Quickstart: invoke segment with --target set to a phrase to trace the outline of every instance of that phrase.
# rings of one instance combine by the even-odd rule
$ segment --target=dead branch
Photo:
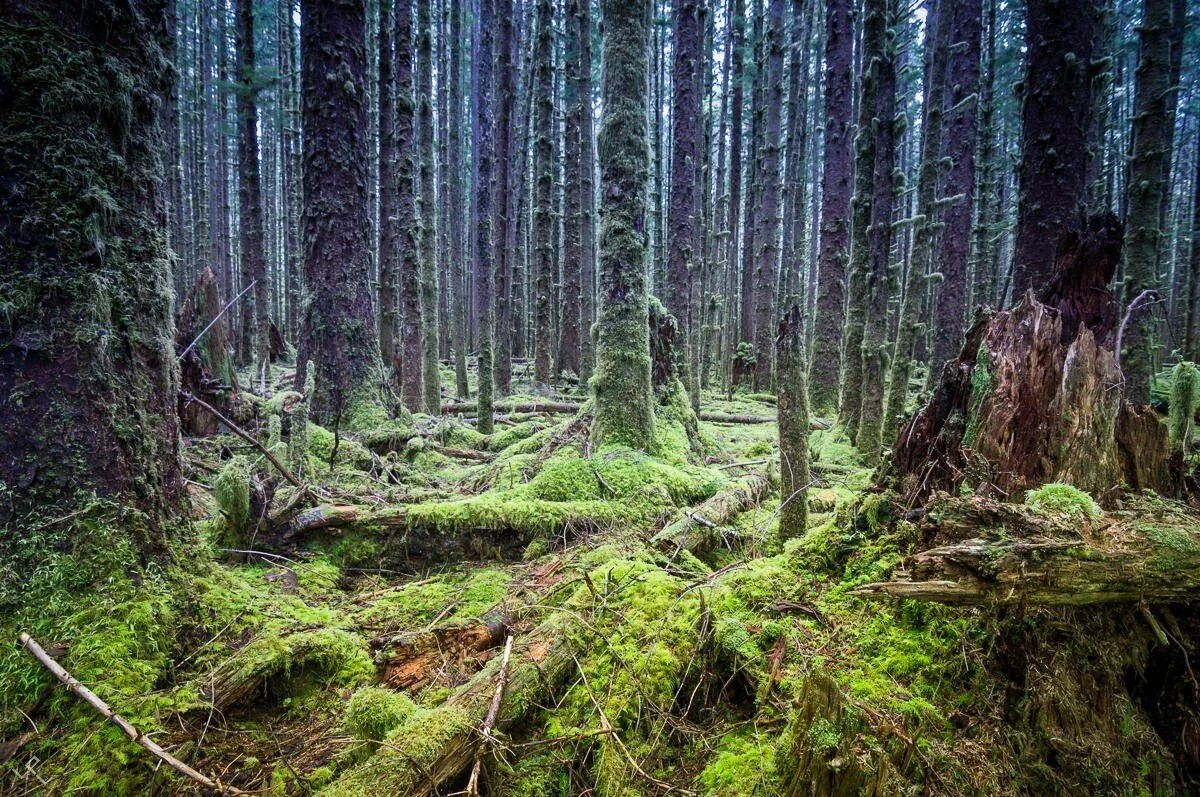
[[[211,405],[199,398],[186,392],[181,392],[181,395],[186,402],[194,402],[208,411],[235,434],[250,444],[264,455],[267,459],[287,481],[299,488],[303,489],[305,485],[262,444]]]
[[[489,743],[493,742],[492,732],[498,716],[507,680],[508,670],[512,647],[513,638],[511,634],[506,639],[505,648],[497,679],[496,689],[481,731],[482,738]],[[483,754],[482,745],[476,755],[467,787],[467,793],[474,796],[478,794],[478,781],[482,766]]]
[[[105,702],[77,680],[45,651],[28,633],[22,633],[19,638],[22,645],[38,662],[48,670],[72,693],[84,701],[122,731],[128,737],[175,771],[219,794],[236,795],[246,795],[250,793],[222,783],[197,771],[173,756],[123,718]]]

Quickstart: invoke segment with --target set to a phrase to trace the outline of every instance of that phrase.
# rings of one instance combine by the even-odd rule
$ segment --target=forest
[[[320,795],[324,797],[891,797],[990,795],[1156,797],[1200,794],[1200,8],[1199,0],[0,0],[0,795]]]

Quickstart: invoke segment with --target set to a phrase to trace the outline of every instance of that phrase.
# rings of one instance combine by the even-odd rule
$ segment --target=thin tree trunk
[[[417,148],[415,79],[416,71],[416,54],[413,33],[413,11],[411,2],[401,0],[395,4],[394,31],[395,53],[395,93],[396,115],[394,123],[396,155],[396,184],[397,279],[399,284],[400,334],[401,352],[398,361],[393,364],[405,406],[413,412],[423,407],[423,323],[420,285],[421,277],[419,241],[420,235],[420,221],[417,196],[417,179],[420,166]]]
[[[432,0],[417,0],[417,16],[416,20],[418,60],[417,87],[417,116],[418,148],[420,161],[419,188],[420,235],[418,240],[419,258],[419,291],[421,314],[421,334],[422,406],[429,414],[437,414],[440,408],[439,330],[437,241],[433,96]]]
[[[778,376],[778,429],[780,453],[780,487],[779,534],[781,540],[801,537],[806,531],[808,509],[807,490],[810,480],[807,445],[809,426],[804,349],[804,324],[800,306],[794,303],[784,314],[778,325],[775,341]]]
[[[466,266],[468,250],[465,244],[463,221],[466,213],[462,155],[465,144],[462,115],[463,111],[462,44],[464,38],[460,0],[449,0],[449,88],[448,141],[449,200],[447,204],[450,266],[446,273],[451,282],[448,291],[453,329],[452,351],[454,360],[456,396],[463,399],[468,396],[466,356],[468,341],[473,338],[468,334],[467,313],[472,304],[471,294],[466,288],[468,272]],[[482,65],[475,62],[474,67],[479,84],[474,99],[476,103],[483,103],[481,92],[488,92],[490,88],[479,74]],[[485,223],[481,208],[476,204],[474,211],[476,244],[480,241],[480,227]],[[475,195],[477,203],[486,190],[478,186]],[[488,55],[490,60],[491,46],[489,30]],[[491,63],[486,66],[490,76]],[[483,155],[477,162],[482,165]],[[489,230],[487,243],[491,243]],[[476,281],[481,276],[475,272]],[[490,275],[490,254],[488,268]]]
[[[563,90],[563,99],[565,116],[563,154],[564,199],[563,230],[563,294],[561,328],[557,361],[559,371],[570,371],[578,375],[580,371],[580,342],[582,263],[583,240],[581,227],[582,193],[581,138],[582,117],[589,105],[580,93],[579,73],[583,70],[580,55],[580,31],[578,23],[581,0],[568,0],[565,13],[566,40],[564,47],[564,64],[566,75]]]
[[[514,186],[521,182],[515,172],[514,140],[517,66],[514,56],[516,44],[515,17],[512,0],[497,0],[496,15],[498,30],[493,102],[497,111],[495,131],[495,156],[496,182],[494,200],[496,223],[494,230],[494,314],[493,331],[494,345],[493,366],[494,392],[504,393],[508,392],[511,369],[510,359],[512,266],[515,248],[515,207]]]
[[[552,237],[554,232],[553,193],[553,142],[554,120],[552,46],[553,5],[551,0],[537,0],[537,16],[533,65],[536,88],[534,92],[534,219],[533,223],[535,268],[535,280],[532,299],[534,304],[534,385],[536,390],[548,392],[551,374],[551,358],[552,328],[551,305],[555,266]]]
[[[596,318],[595,191],[595,135],[593,113],[593,94],[591,74],[592,62],[590,8],[592,0],[580,0],[577,8],[578,16],[575,23],[579,30],[579,61],[581,66],[577,73],[578,85],[576,91],[582,105],[579,134],[580,208],[581,266],[581,299],[579,373],[581,384],[586,385],[592,374],[595,358],[592,330]]]
[[[476,47],[474,55],[476,81],[476,118],[474,128],[476,136],[477,179],[475,186],[477,225],[475,229],[475,277],[479,290],[480,309],[478,362],[478,432],[491,435],[493,428],[493,336],[494,320],[493,283],[493,156],[493,0],[480,0]]]

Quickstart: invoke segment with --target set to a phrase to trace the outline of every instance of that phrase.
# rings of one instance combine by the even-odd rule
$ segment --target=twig
[[[227,310],[231,307],[243,296],[254,287],[258,279],[255,279],[240,293],[228,302],[196,337],[176,358],[181,361],[199,342],[204,336],[224,314]]]
[[[59,664],[34,640],[25,632],[20,635],[20,643],[72,693],[91,706],[109,721],[118,727],[131,739],[177,772],[221,794],[234,795],[247,795],[251,793],[221,783],[218,779],[214,779],[200,773],[167,752],[158,744],[143,734],[75,678]]]
[[[510,633],[506,640],[503,656],[498,674],[496,688],[480,734],[486,742],[493,742],[492,732],[498,716],[508,675],[508,668],[512,647],[513,637]],[[481,770],[483,755],[483,746],[477,751],[467,787],[467,794],[474,796],[478,794],[478,781]]]
[[[218,410],[203,400],[182,390],[181,395],[187,402],[195,402],[208,411],[235,434],[260,451],[288,482],[299,488],[304,489],[304,484],[265,447],[248,433],[240,428]]]
[[[758,459],[753,460],[734,462],[714,467],[715,470],[721,470],[739,467],[745,467],[764,464],[769,461],[766,459]]]
[[[1141,292],[1128,306],[1122,320],[1115,340],[1114,351],[1117,367],[1121,368],[1121,360],[1122,340],[1127,326],[1130,321],[1135,310],[1148,303],[1153,304],[1158,303],[1158,292],[1152,289],[1146,289]]]

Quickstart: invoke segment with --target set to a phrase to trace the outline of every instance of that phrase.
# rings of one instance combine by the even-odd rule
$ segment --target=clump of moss
[[[1089,494],[1071,485],[1063,483],[1050,483],[1034,489],[1026,491],[1024,504],[1038,514],[1063,517],[1074,520],[1098,520],[1102,514],[1101,508]]]
[[[1169,404],[1168,424],[1171,448],[1186,453],[1189,446],[1197,410],[1200,406],[1200,369],[1192,362],[1180,362],[1171,371],[1172,383]]]
[[[770,734],[755,730],[741,730],[723,736],[718,743],[716,754],[701,773],[697,781],[707,797],[748,797],[775,794],[775,761],[777,740]]]
[[[214,496],[221,514],[219,539],[224,543],[235,547],[246,537],[250,523],[251,468],[249,460],[242,456],[235,456],[228,461],[218,474],[214,482]]]
[[[977,437],[982,419],[982,409],[991,392],[994,380],[993,367],[989,353],[984,345],[980,345],[976,357],[976,363],[972,375],[970,403],[968,409],[966,427],[963,436],[963,446],[969,448],[973,446]]]
[[[389,734],[401,726],[417,709],[416,704],[405,694],[388,689],[374,686],[367,686],[359,689],[353,694],[347,705],[345,721],[345,726],[356,738],[366,741],[381,741]]]

